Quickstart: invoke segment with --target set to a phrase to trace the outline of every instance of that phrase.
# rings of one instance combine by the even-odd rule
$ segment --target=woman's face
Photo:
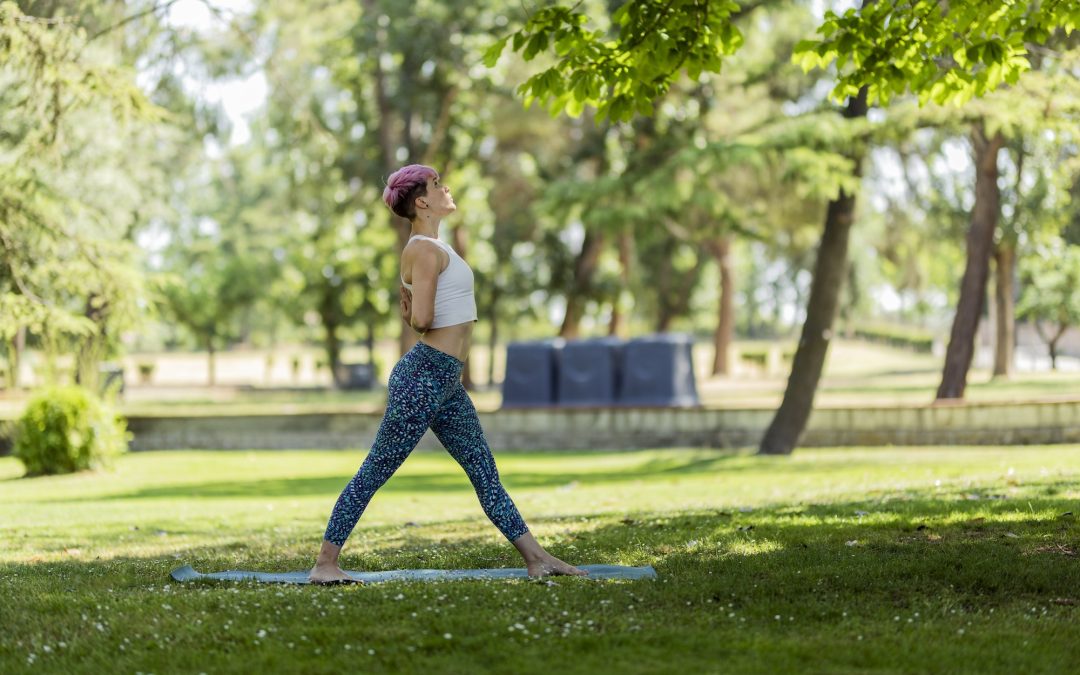
[[[441,217],[455,211],[456,205],[451,195],[448,187],[442,184],[441,176],[435,176],[428,179],[427,184],[427,194],[417,199],[418,206],[425,206],[437,217]]]

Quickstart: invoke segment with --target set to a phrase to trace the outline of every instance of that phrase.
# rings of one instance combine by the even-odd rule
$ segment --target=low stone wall
[[[478,414],[488,441],[495,450],[582,449],[632,449],[671,446],[686,447],[743,447],[757,444],[774,415],[774,409],[562,408],[558,409],[508,409]],[[1021,444],[1080,442],[1080,400],[1027,403],[971,403],[918,407],[824,408],[814,410],[800,445],[805,447],[860,445]],[[382,412],[196,417],[129,417],[132,450],[182,449],[370,448],[382,416]],[[429,430],[418,447],[431,449],[442,448]]]

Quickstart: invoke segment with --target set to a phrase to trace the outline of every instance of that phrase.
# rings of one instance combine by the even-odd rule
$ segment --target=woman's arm
[[[412,259],[411,271],[412,281],[412,292],[410,293],[402,286],[403,295],[402,304],[403,315],[411,327],[422,335],[429,330],[434,318],[434,301],[437,279],[441,264],[438,250],[432,244],[418,243]]]

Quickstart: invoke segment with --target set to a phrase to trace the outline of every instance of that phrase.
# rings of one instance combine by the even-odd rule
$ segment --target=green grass
[[[13,458],[0,460],[0,672],[464,672],[1061,673],[1080,664],[1080,446],[804,450],[787,459],[679,448],[621,453],[499,453],[500,475],[536,536],[554,554],[572,563],[652,564],[660,575],[657,581],[521,580],[392,583],[328,588],[214,582],[178,584],[168,579],[170,569],[189,562],[202,571],[244,568],[281,571],[309,568],[335,497],[362,458],[363,452],[158,452],[127,455],[112,471],[27,479]],[[374,498],[343,551],[343,567],[355,570],[521,566],[517,553],[483,515],[463,471],[444,453],[416,452]]]

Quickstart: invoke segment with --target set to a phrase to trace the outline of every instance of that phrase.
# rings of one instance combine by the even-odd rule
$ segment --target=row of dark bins
[[[661,333],[627,340],[611,337],[575,340],[551,339],[510,343],[507,348],[506,369],[502,387],[503,407],[578,406],[700,406],[696,387],[691,353],[693,341],[689,334]]]

